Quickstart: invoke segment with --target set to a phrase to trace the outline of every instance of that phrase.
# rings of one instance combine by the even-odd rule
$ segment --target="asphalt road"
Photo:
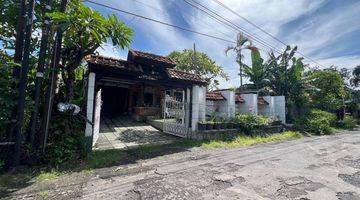
[[[108,168],[97,170],[95,175],[81,186],[81,198],[86,199],[212,199],[274,199],[278,200],[285,199],[323,199],[327,200],[338,199],[360,199],[360,130],[337,135],[305,138],[298,140],[258,145],[245,148],[214,150],[208,151],[194,150],[160,157],[125,166]]]

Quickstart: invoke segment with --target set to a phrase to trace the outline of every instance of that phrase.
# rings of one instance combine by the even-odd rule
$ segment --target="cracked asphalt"
[[[279,200],[286,199],[324,199],[329,200],[336,199],[347,200],[360,199],[360,130],[337,135],[305,138],[298,140],[257,145],[246,148],[227,149],[204,151],[197,150],[169,155],[154,159],[144,161],[140,163],[126,166],[101,169],[83,186],[81,199],[275,199]]]
[[[51,186],[30,186],[13,193],[15,199],[35,199],[40,197],[35,195],[36,191],[47,190],[53,195],[47,197],[53,199],[122,199],[126,200],[149,199],[228,199],[272,199],[280,200],[291,199],[306,200],[311,199],[316,200],[321,199],[330,200],[334,199],[347,200],[360,199],[360,131],[346,131],[341,134],[317,137],[307,137],[303,139],[281,142],[256,145],[244,148],[204,150],[196,149],[146,160],[139,161],[135,164],[124,165],[98,169],[90,175],[85,175],[81,173],[74,173],[59,180]]]

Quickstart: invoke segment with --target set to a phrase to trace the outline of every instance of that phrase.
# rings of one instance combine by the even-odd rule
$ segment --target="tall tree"
[[[57,82],[58,71],[59,69],[60,60],[62,45],[63,32],[60,26],[56,26],[56,36],[50,65],[51,71],[50,76],[49,87],[47,88],[45,100],[45,108],[43,114],[42,121],[39,133],[39,139],[40,147],[41,145],[43,151],[45,151],[46,141],[47,141],[48,131],[50,120],[52,108],[53,98],[54,92],[54,88]],[[64,13],[66,9],[68,2],[68,0],[61,0],[60,11],[60,13]]]
[[[224,69],[208,56],[205,53],[192,50],[193,49],[185,49],[181,52],[177,51],[172,52],[167,56],[177,62],[176,69],[187,72],[197,74],[206,79],[210,89],[215,89],[219,85],[217,78],[222,78],[228,81],[228,75],[222,70]],[[194,59],[195,61],[197,63],[194,63]]]
[[[310,93],[313,105],[320,109],[325,110],[331,112],[336,112],[343,108],[344,104],[344,98],[346,94],[344,82],[339,72],[333,69],[326,69],[324,70],[319,70],[311,71],[307,77],[309,83],[318,89]]]
[[[67,92],[66,99],[68,101],[72,101],[74,97],[74,90],[73,92],[75,76],[75,71],[80,65],[83,60],[86,56],[94,53],[102,44],[106,43],[110,40],[113,45],[122,48],[128,47],[130,45],[133,34],[133,30],[127,26],[114,15],[110,15],[107,17],[102,16],[99,12],[93,10],[83,5],[82,1],[76,0],[70,3],[66,13],[56,12],[50,15],[54,23],[60,24],[64,33],[63,47],[61,58],[64,69],[63,74]]]
[[[25,31],[24,50],[21,68],[21,74],[19,86],[18,109],[17,120],[15,128],[15,152],[14,165],[17,166],[20,161],[21,149],[22,133],[22,129],[24,120],[25,104],[25,95],[28,78],[29,63],[30,55],[31,39],[33,24],[35,4],[35,0],[30,0],[28,8],[27,17],[27,22],[26,26]]]
[[[0,5],[4,9],[1,13],[1,23],[7,25],[1,28],[5,29],[0,31],[5,34],[1,34],[1,39],[4,46],[9,40],[8,38],[12,37],[15,34],[15,44],[14,61],[15,65],[12,71],[12,77],[13,81],[12,86],[12,90],[16,92],[18,80],[20,79],[20,69],[23,53],[25,27],[26,15],[26,0],[16,1],[18,2],[6,1],[2,1]],[[8,140],[11,140],[16,125],[18,108],[16,105],[12,107],[12,112],[10,118],[10,122],[6,128],[7,136]],[[16,14],[17,23],[11,21],[11,17],[15,14],[14,11],[18,11]],[[15,33],[10,30],[6,30],[6,27],[10,29],[15,28],[11,25],[16,23],[16,29]],[[19,6],[19,10],[13,8],[14,3]]]
[[[38,60],[37,70],[35,84],[34,106],[30,121],[30,131],[29,136],[30,144],[34,146],[34,140],[38,116],[38,112],[40,103],[40,97],[41,93],[42,81],[44,77],[44,71],[47,51],[51,26],[51,23],[49,17],[45,15],[51,11],[52,0],[43,0],[42,3],[43,13],[42,32],[41,41]]]
[[[250,49],[248,48],[252,46],[252,44],[251,40],[243,35],[244,34],[240,32],[237,36],[236,45],[234,46],[228,46],[225,51],[225,52],[227,55],[229,51],[234,51],[236,55],[236,62],[238,63],[239,67],[240,84],[240,88],[243,84],[243,65],[244,65],[242,61],[243,57],[242,50],[245,49]]]

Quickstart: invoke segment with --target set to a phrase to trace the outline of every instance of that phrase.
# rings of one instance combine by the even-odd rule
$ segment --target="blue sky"
[[[300,52],[315,60],[325,66],[335,65],[351,69],[360,63],[360,0],[354,0],[233,0],[220,0],[240,14],[261,27],[287,44],[298,46]],[[178,30],[121,13],[88,3],[84,3],[105,15],[115,14],[136,31],[131,48],[162,55],[166,55],[173,51],[192,47],[195,42],[197,50],[205,52],[220,65],[224,67],[225,71],[231,76],[229,81],[220,80],[221,88],[239,86],[238,69],[234,55],[225,55],[224,51],[231,43],[217,40]],[[237,31],[215,21],[200,11],[188,5],[182,0],[92,0],[97,2],[159,20],[170,23],[215,36],[230,40],[235,40]],[[242,19],[221,7],[212,0],[195,0],[242,27],[253,35],[260,38],[277,49],[284,49],[283,45],[254,27]],[[114,47],[109,43],[98,49],[100,54],[118,58],[126,58],[127,50],[122,50]],[[254,41],[254,44],[260,48],[262,56],[266,58],[269,48]],[[245,62],[249,63],[250,54],[245,53]],[[305,60],[312,68],[315,64],[308,60]]]

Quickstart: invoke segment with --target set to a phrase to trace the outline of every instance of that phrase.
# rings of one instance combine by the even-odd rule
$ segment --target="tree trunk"
[[[20,64],[21,64],[22,60],[23,51],[24,39],[24,32],[26,16],[26,0],[20,0],[18,22],[17,24],[16,31],[15,45],[14,62]],[[17,105],[15,105],[12,111],[11,116],[10,124],[7,127],[7,138],[10,142],[13,134],[16,122],[17,112]],[[12,72],[12,76],[13,80],[19,80],[20,78],[20,67],[15,67]],[[17,89],[17,84],[15,83],[14,82],[12,87],[14,91]]]
[[[51,115],[52,107],[53,102],[54,88],[57,84],[58,75],[58,71],[60,62],[61,55],[62,35],[63,34],[61,29],[58,25],[57,29],[53,55],[51,63],[51,72],[50,85],[47,90],[47,93],[45,99],[45,110],[44,110],[42,122],[41,127],[39,134],[39,140],[43,151],[45,151],[46,141],[47,141],[49,124]],[[68,0],[62,0],[61,3],[60,12],[65,12]]]
[[[71,102],[74,98],[74,86],[75,78],[75,74],[74,70],[68,70],[67,75],[66,85],[67,91],[67,98],[66,98],[68,102]]]
[[[27,18],[28,22],[26,26],[25,36],[24,49],[22,64],[20,81],[19,86],[18,110],[17,120],[15,128],[15,152],[14,165],[16,166],[19,164],[20,160],[21,152],[22,132],[22,128],[24,119],[25,105],[25,101],[26,89],[28,78],[29,63],[30,55],[31,39],[33,24],[35,1],[36,0],[30,0],[28,10],[28,14]]]
[[[43,12],[44,18],[42,32],[41,42],[38,61],[37,71],[35,83],[34,109],[32,113],[30,123],[30,127],[29,140],[31,145],[34,146],[34,141],[38,115],[40,100],[40,96],[42,84],[42,82],[44,74],[44,69],[45,63],[48,44],[49,38],[49,34],[51,26],[49,17],[46,17],[46,13],[50,12],[51,8],[52,0],[44,0],[43,2],[44,10],[44,14]]]

